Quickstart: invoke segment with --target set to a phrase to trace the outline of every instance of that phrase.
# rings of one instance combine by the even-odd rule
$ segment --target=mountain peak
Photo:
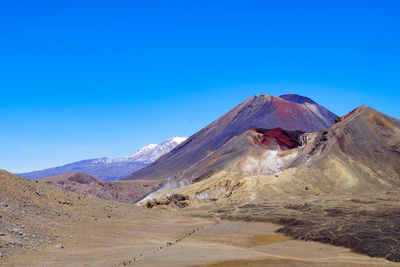
[[[275,98],[279,98],[277,97],[272,95],[262,94],[258,94],[260,95],[256,95],[251,97],[246,101],[241,104],[243,104],[247,102],[260,101],[265,102],[273,100]]]
[[[97,178],[104,180],[117,180],[147,165],[167,153],[187,139],[184,137],[173,137],[160,144],[150,144],[145,146],[128,156],[117,158],[106,158],[108,157],[85,160],[53,168],[20,174],[24,177],[32,179],[36,179],[51,176],[62,175],[60,174],[68,173],[68,175],[77,175],[81,177],[87,174],[81,174],[86,173]]]
[[[287,101],[294,102],[300,104],[310,103],[311,104],[317,104],[314,101],[307,97],[302,96],[295,94],[286,94],[279,96],[279,97]]]
[[[339,122],[341,122],[347,119],[347,118],[357,116],[357,114],[359,114],[367,112],[377,112],[377,111],[370,107],[366,105],[362,105],[354,109],[343,116],[340,117],[335,119],[335,124]]]
[[[175,142],[179,144],[183,142],[188,138],[185,137],[174,137],[168,140],[169,141]]]
[[[174,144],[176,146],[180,144],[186,140],[188,138],[184,137],[173,137],[161,143],[160,146],[168,146],[172,144]]]
[[[328,128],[333,124],[337,116],[325,108],[308,98],[296,95],[284,95],[280,97],[269,95],[258,95],[249,98],[210,124],[193,135],[177,149],[175,149],[152,164],[126,177],[126,179],[167,179],[171,177],[184,177],[190,180],[190,177],[186,177],[188,170],[197,162],[212,154],[230,140],[252,127],[267,129],[280,128],[289,131],[313,132]]]
[[[152,162],[154,161],[161,156],[173,149],[173,148],[181,143],[187,139],[184,137],[174,137],[165,141],[160,144],[150,144],[138,150],[130,155],[126,157],[114,159],[110,159],[108,160],[115,161],[136,161],[143,162],[147,164]]]

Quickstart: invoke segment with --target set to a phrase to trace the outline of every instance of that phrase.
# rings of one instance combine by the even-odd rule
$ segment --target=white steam
[[[177,189],[190,184],[190,181],[185,178],[184,179],[179,181],[173,180],[169,177],[166,182],[163,183],[161,187],[157,190],[151,193],[145,197],[142,201],[144,201],[149,200],[154,198],[157,193],[157,197],[169,196],[175,193],[174,192],[174,191],[166,193],[162,194],[164,193],[159,194],[160,192],[168,190]]]

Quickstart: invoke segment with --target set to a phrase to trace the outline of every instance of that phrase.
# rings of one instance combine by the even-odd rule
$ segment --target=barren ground
[[[397,249],[393,241],[389,247],[385,246],[389,241],[386,236],[396,237],[398,226],[397,213],[398,202],[384,201],[386,210],[393,209],[392,213],[384,214],[378,213],[383,207],[370,200],[360,199],[351,199],[338,211],[336,203],[330,204],[331,199],[318,198],[305,204],[298,199],[292,200],[296,205],[271,199],[275,206],[264,199],[255,198],[256,203],[237,203],[233,205],[226,199],[218,205],[214,205],[184,209],[163,210],[158,208],[149,209],[127,204],[81,196],[75,193],[65,191],[55,186],[24,179],[0,170],[0,265],[5,266],[122,266],[126,265],[151,266],[286,266],[400,266],[381,258],[374,258],[353,253],[348,249],[310,241],[292,240],[284,235],[274,232],[281,227],[266,222],[272,220],[284,226],[284,232],[296,237],[291,231],[298,232],[310,239],[322,235],[321,228],[326,228],[330,236],[348,240],[357,240],[348,233],[368,233],[374,237],[377,233],[381,239],[366,239],[380,249]],[[368,223],[369,228],[363,227],[361,232],[357,230],[341,231],[342,221],[357,224],[366,219],[373,222],[379,219],[378,226],[383,220],[388,227],[377,228],[376,224]],[[371,213],[360,212],[371,209]],[[388,193],[387,198],[395,197]],[[318,241],[326,242],[326,238]],[[358,214],[355,220],[353,214]],[[369,219],[369,214],[375,215]]]
[[[55,243],[42,246],[35,251],[31,250],[7,257],[6,266],[124,266],[124,262],[128,266],[232,266],[320,266],[329,264],[329,266],[400,266],[382,259],[372,258],[351,252],[347,249],[318,243],[293,240],[281,234],[274,233],[280,226],[266,223],[221,221],[214,219],[207,219],[183,216],[175,212],[168,212],[157,210],[151,210],[140,214],[136,217],[131,214],[127,217],[112,219],[100,219],[87,222],[74,222],[54,225],[60,236]],[[63,244],[63,249],[54,249],[54,244],[59,242]],[[166,242],[173,242],[169,246]]]

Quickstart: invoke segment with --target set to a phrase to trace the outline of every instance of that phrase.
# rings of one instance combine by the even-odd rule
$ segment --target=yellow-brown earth
[[[122,266],[126,265],[151,266],[217,266],[240,265],[259,266],[263,265],[280,266],[287,264],[298,266],[321,265],[329,263],[333,266],[398,266],[383,259],[376,259],[353,253],[347,249],[313,242],[297,241],[275,232],[280,227],[269,223],[245,222],[235,222],[227,220],[220,220],[216,215],[209,218],[193,217],[193,211],[180,210],[174,211],[165,211],[158,209],[148,209],[126,204],[89,197],[83,197],[75,193],[65,191],[55,186],[29,180],[1,171],[0,174],[2,223],[1,228],[1,265],[8,266]],[[16,233],[13,228],[20,228]]]

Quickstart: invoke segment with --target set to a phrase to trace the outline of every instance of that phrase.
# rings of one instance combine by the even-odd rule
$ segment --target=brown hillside
[[[144,196],[158,187],[160,182],[156,180],[144,181],[139,180],[133,181],[117,181],[105,182],[83,173],[66,173],[66,174],[38,179],[37,181],[57,186],[69,191],[75,192],[85,196],[92,196],[108,200],[113,200],[126,203],[134,203],[144,197]]]

